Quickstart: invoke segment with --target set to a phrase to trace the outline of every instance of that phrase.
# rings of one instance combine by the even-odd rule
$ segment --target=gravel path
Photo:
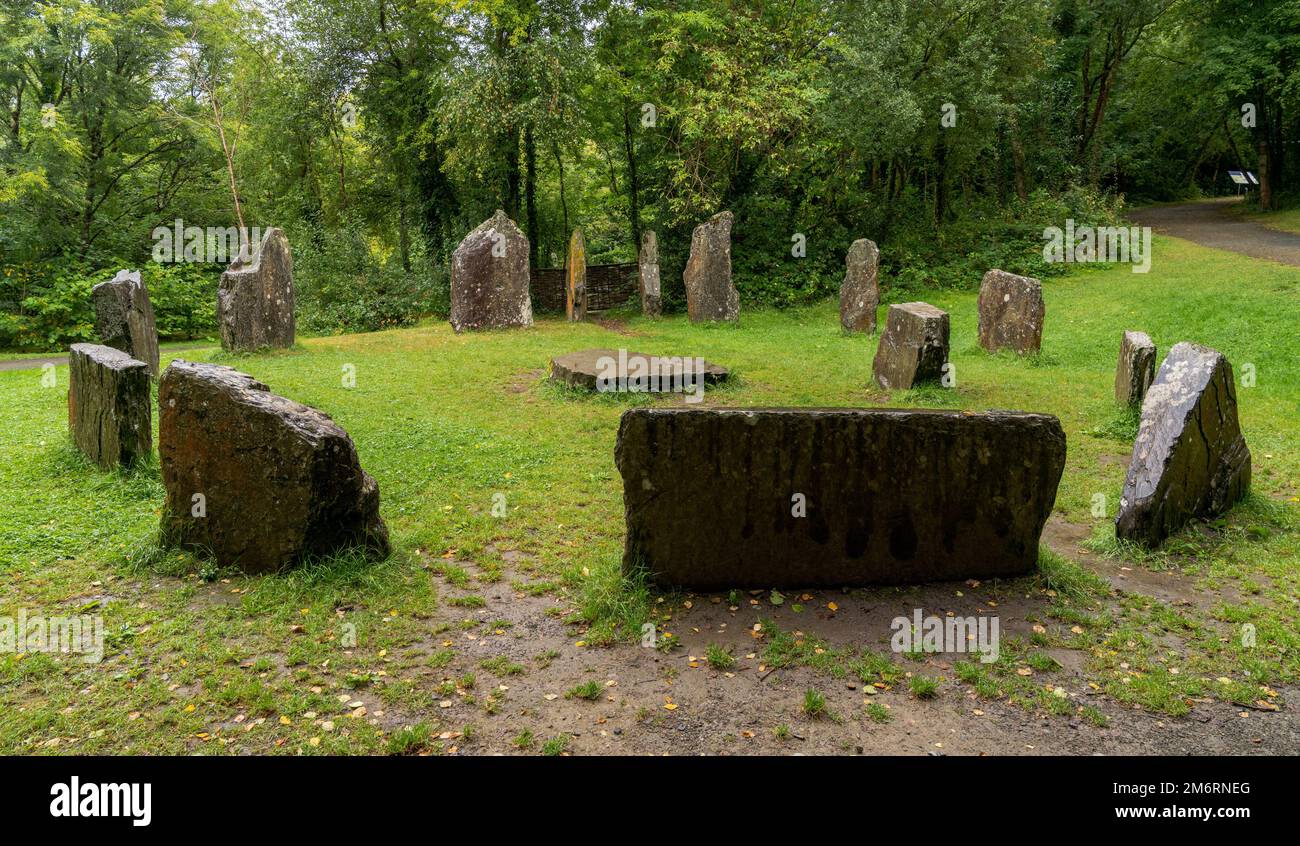
[[[1240,200],[1227,198],[1200,202],[1142,208],[1130,212],[1129,217],[1135,224],[1152,227],[1155,232],[1181,238],[1209,247],[1294,266],[1300,266],[1300,235],[1268,228],[1249,220],[1236,218],[1227,213],[1227,209]]]
[[[56,366],[65,366],[68,362],[67,354],[29,358],[0,360],[0,372],[20,370],[31,370],[42,369],[47,363]],[[212,348],[214,344],[210,342],[206,343],[177,347],[169,347],[162,350],[163,354],[184,352],[191,350]]]

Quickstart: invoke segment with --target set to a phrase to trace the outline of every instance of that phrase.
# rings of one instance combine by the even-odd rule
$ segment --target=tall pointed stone
[[[1120,503],[1115,532],[1119,538],[1154,548],[1189,520],[1219,515],[1248,492],[1251,472],[1251,457],[1240,428],[1233,372],[1228,360],[1216,350],[1184,341],[1171,348],[1144,400],[1140,425]]]
[[[734,215],[729,211],[725,211],[694,227],[689,258],[683,275],[687,298],[689,319],[693,322],[710,321],[736,321],[739,314],[739,298],[731,277],[731,229]]]
[[[846,272],[841,286],[840,299],[841,325],[847,333],[874,333],[877,325],[877,311],[880,299],[878,280],[878,267],[879,251],[875,243],[868,239],[857,239],[851,246],[846,257]]]
[[[1156,346],[1147,334],[1140,332],[1126,331],[1123,336],[1117,365],[1114,390],[1117,403],[1124,406],[1141,406],[1155,375]]]
[[[217,298],[217,314],[223,350],[251,352],[263,349],[292,348],[295,342],[296,329],[292,255],[287,237],[279,228],[269,228],[251,259],[243,252],[221,276]]]
[[[104,345],[120,350],[130,357],[147,364],[154,379],[159,375],[160,356],[154,313],[147,288],[141,279],[139,271],[120,270],[112,280],[97,284],[92,289],[96,332]]]
[[[569,321],[578,322],[585,321],[587,306],[586,271],[586,256],[585,241],[582,231],[579,227],[573,231],[569,244],[566,266],[566,314]]]
[[[467,234],[453,253],[451,264],[451,306],[450,323],[456,331],[525,327],[532,326],[533,318],[530,289],[529,241],[514,222],[500,209],[494,215]]]
[[[647,230],[643,233],[639,261],[639,274],[640,290],[643,315],[650,317],[659,317],[662,313],[657,235],[653,230]]]

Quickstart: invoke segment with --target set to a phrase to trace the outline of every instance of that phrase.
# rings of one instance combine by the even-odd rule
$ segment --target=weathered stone
[[[846,272],[841,286],[840,301],[841,325],[844,330],[851,333],[863,332],[874,333],[877,326],[877,311],[880,299],[878,283],[878,266],[879,252],[875,243],[868,239],[857,239],[851,246],[846,257]]]
[[[986,350],[992,352],[1005,348],[1020,354],[1039,352],[1041,345],[1045,308],[1041,282],[1035,278],[1020,276],[994,269],[987,272],[983,277],[978,300],[979,326],[979,343]]]
[[[170,544],[210,553],[219,564],[238,567],[247,572],[269,572],[345,548],[358,547],[377,558],[389,554],[388,530],[379,514],[379,491],[376,481],[361,469],[354,444],[346,432],[322,412],[268,392],[267,386],[229,367],[176,360],[163,372],[159,390],[160,420],[159,454],[167,501],[162,522],[163,538]]]
[[[529,241],[504,211],[498,210],[493,217],[483,222],[464,238],[453,253],[451,264],[451,324],[456,331],[525,327],[532,326],[533,316],[529,285]]]
[[[566,267],[566,314],[569,321],[578,322],[585,320],[587,307],[586,274],[586,258],[585,241],[580,228],[573,231],[569,245]]]
[[[80,343],[72,345],[69,356],[68,414],[70,431],[77,447],[99,466],[109,469],[148,459],[152,450],[151,409],[151,376],[148,365],[117,349],[106,346]]]
[[[655,356],[624,350],[597,348],[578,351],[552,358],[551,380],[572,386],[592,390],[608,390],[661,393],[690,391],[697,382],[702,386],[724,383],[730,375],[727,369],[699,358]]]
[[[1192,518],[1210,518],[1222,513],[1248,492],[1251,472],[1251,457],[1240,428],[1232,366],[1219,351],[1184,341],[1172,347],[1146,394],[1116,524],[1117,537],[1154,547]]]
[[[96,332],[104,345],[120,350],[136,360],[146,362],[154,379],[158,376],[160,361],[158,339],[154,314],[148,291],[138,271],[120,270],[112,280],[100,283],[93,287],[92,294],[96,317]]]
[[[731,229],[734,215],[729,211],[725,211],[696,226],[693,231],[689,258],[683,274],[686,292],[689,318],[692,322],[711,321],[736,321],[739,314],[739,298],[731,277]]]
[[[269,228],[251,259],[243,252],[221,276],[217,298],[217,314],[223,350],[248,352],[263,349],[291,348],[294,344],[296,331],[292,257],[288,239],[279,228]]]
[[[1118,403],[1125,406],[1141,406],[1147,391],[1154,378],[1155,372],[1156,346],[1147,334],[1140,332],[1126,331],[1123,336],[1117,365],[1115,383],[1115,398]]]
[[[798,587],[912,583],[1019,575],[1035,570],[1041,531],[1052,509],[1066,454],[1065,436],[1057,418],[1038,414],[889,409],[727,409],[637,408],[622,414],[615,459],[623,479],[626,523],[625,572],[642,568],[657,583],[696,589],[739,587]]]
[[[639,262],[639,275],[641,299],[643,314],[648,317],[659,317],[662,313],[659,260],[656,233],[652,230],[646,230],[643,234]]]
[[[950,326],[949,314],[923,301],[891,305],[887,313],[886,325],[873,364],[873,373],[878,384],[887,389],[906,390],[922,382],[942,379],[948,358]]]

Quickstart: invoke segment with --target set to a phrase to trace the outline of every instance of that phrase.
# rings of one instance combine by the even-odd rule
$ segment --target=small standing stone
[[[715,321],[736,321],[739,314],[739,298],[731,277],[731,229],[734,215],[729,211],[725,211],[694,227],[689,258],[683,276],[687,297],[690,322]]]
[[[1115,399],[1120,405],[1140,407],[1155,375],[1156,345],[1146,333],[1133,331],[1126,331],[1123,336],[1117,365],[1115,383]]]
[[[101,468],[110,469],[147,459],[152,451],[151,415],[151,376],[148,365],[113,347],[80,343],[70,348],[68,407],[69,427],[77,447]]]
[[[1119,538],[1154,547],[1192,518],[1208,518],[1222,513],[1248,492],[1251,473],[1251,457],[1240,428],[1232,366],[1219,351],[1184,341],[1172,347],[1144,399],[1141,418],[1116,521],[1116,533]]]
[[[1019,276],[995,269],[987,272],[983,278],[978,299],[979,327],[979,343],[986,351],[993,352],[1006,348],[1021,354],[1039,352],[1041,345],[1045,308],[1041,282],[1036,278]]]
[[[656,232],[647,229],[643,234],[639,260],[639,275],[641,299],[643,314],[648,317],[659,317],[662,313],[662,306],[660,288],[660,274]]]
[[[325,413],[269,392],[266,385],[229,367],[174,360],[164,372],[159,385],[160,425],[159,454],[166,499],[161,531],[167,544],[209,552],[219,564],[253,572],[272,571],[345,548],[356,547],[379,559],[389,552],[388,530],[379,514],[379,490],[376,481],[362,470],[352,438]]]
[[[583,231],[579,228],[573,231],[569,245],[566,267],[566,313],[569,321],[578,322],[585,320],[587,307],[586,272],[586,255]]]
[[[250,261],[243,252],[221,276],[217,298],[217,313],[223,350],[251,352],[263,349],[292,348],[295,342],[295,305],[292,257],[288,239],[279,228],[269,228]]]
[[[887,389],[906,390],[922,382],[942,379],[949,352],[950,319],[947,313],[923,301],[891,305],[887,314],[886,325],[873,364],[873,373],[878,384]]]
[[[532,326],[533,316],[530,292],[529,241],[502,209],[466,235],[453,253],[451,264],[451,306],[450,323],[456,331],[525,327]]]
[[[880,299],[878,280],[878,266],[879,252],[876,244],[868,239],[857,239],[851,246],[846,257],[846,272],[841,286],[840,299],[841,326],[848,333],[874,333],[877,326],[877,311]]]
[[[120,270],[112,280],[96,284],[92,290],[96,319],[96,331],[104,345],[120,350],[135,359],[147,363],[153,377],[158,377],[160,361],[158,339],[154,314],[148,291],[138,271]]]

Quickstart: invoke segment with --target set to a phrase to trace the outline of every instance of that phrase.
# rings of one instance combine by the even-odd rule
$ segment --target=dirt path
[[[1136,224],[1150,227],[1157,232],[1192,241],[1201,245],[1294,266],[1300,266],[1300,235],[1267,228],[1252,221],[1235,218],[1228,213],[1229,208],[1240,201],[1236,197],[1191,203],[1149,207],[1131,211],[1128,216]]]
[[[35,370],[44,368],[48,364],[55,366],[66,366],[68,362],[68,355],[53,355],[28,358],[0,360],[0,372],[22,370]],[[208,343],[163,348],[162,354],[176,353],[199,349],[210,349],[214,344]]]

